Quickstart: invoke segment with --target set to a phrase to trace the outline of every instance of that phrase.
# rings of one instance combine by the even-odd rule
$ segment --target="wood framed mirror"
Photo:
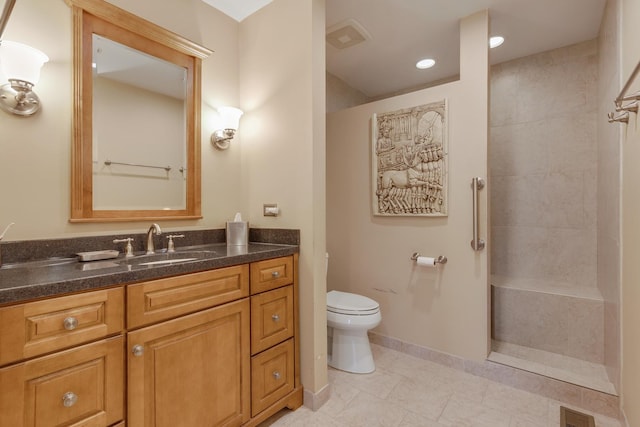
[[[210,55],[211,51],[167,30],[102,0],[65,0],[73,10],[74,58],[74,103],[71,184],[71,222],[104,222],[161,219],[201,219],[200,151],[201,61]]]

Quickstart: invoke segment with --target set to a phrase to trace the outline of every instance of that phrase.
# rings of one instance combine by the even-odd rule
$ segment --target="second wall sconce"
[[[24,44],[3,40],[0,43],[0,73],[10,82],[0,86],[0,108],[11,113],[23,116],[31,116],[40,109],[40,101],[33,88],[39,81],[41,67],[50,59],[43,52]]]
[[[231,139],[234,137],[239,125],[239,121],[244,112],[239,109],[232,107],[223,106],[218,108],[217,110],[221,118],[221,129],[215,130],[211,137],[211,141],[219,150],[225,150],[229,147]]]

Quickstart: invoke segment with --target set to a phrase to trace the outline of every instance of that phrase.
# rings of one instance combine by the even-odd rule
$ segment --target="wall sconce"
[[[238,128],[240,118],[244,113],[238,108],[222,106],[217,109],[222,121],[221,129],[215,130],[211,137],[211,141],[219,150],[225,150],[230,146],[230,141],[234,136]]]
[[[40,109],[40,101],[36,93],[32,90],[39,80],[41,66],[50,59],[43,52],[24,44],[5,40],[0,42],[0,73],[10,82],[0,86],[0,108],[8,112],[23,116],[31,116]]]

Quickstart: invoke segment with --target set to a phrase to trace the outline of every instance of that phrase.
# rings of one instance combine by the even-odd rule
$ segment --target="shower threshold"
[[[613,395],[617,395],[614,385],[609,380],[605,367],[602,365],[550,352],[504,342],[492,340],[492,350],[487,360],[548,377]]]

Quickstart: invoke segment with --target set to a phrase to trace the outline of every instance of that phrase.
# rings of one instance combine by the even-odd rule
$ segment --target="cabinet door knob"
[[[70,407],[74,405],[77,401],[78,397],[75,393],[71,392],[66,392],[62,397],[64,407]]]
[[[275,379],[275,380],[279,380],[281,378],[281,374],[277,371],[274,371],[272,374]]]
[[[275,322],[277,322],[281,319],[280,318],[278,314],[273,314],[272,316],[272,320]]]
[[[78,324],[78,320],[74,317],[71,316],[64,319],[63,324],[65,330],[71,331],[77,328]]]
[[[280,275],[281,274],[277,271],[273,271],[271,274],[273,278],[278,278]]]
[[[141,345],[134,345],[132,348],[132,354],[135,356],[139,356],[143,355],[144,351],[144,347]]]

